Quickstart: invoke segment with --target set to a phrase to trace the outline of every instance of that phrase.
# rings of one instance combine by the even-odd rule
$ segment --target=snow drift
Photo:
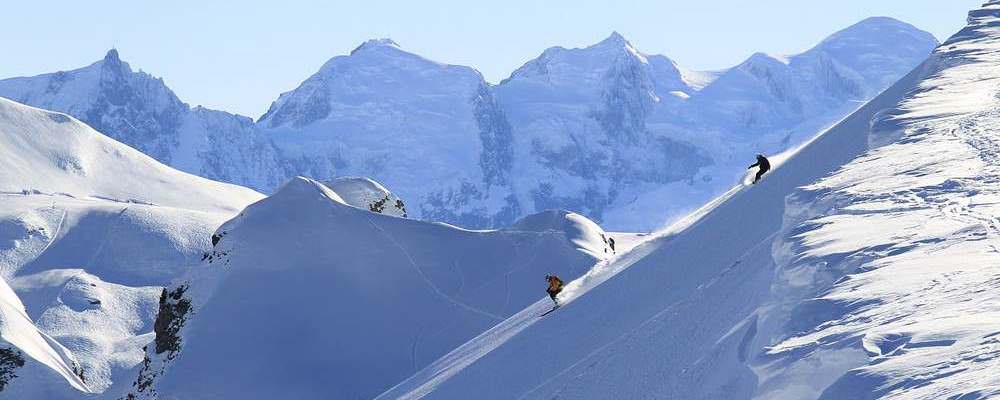
[[[544,319],[533,318],[545,308],[540,301],[429,366],[378,398],[585,399],[624,398],[755,398],[766,399],[983,398],[1000,395],[1000,383],[995,374],[1000,315],[996,263],[997,152],[995,127],[1000,106],[995,85],[1000,59],[1000,2],[994,0],[971,14],[969,27],[937,49],[923,65],[849,117],[812,141],[752,188],[737,187],[701,211],[615,261],[570,284],[563,300],[570,303]]]

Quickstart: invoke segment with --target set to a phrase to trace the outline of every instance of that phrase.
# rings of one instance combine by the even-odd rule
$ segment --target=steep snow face
[[[180,276],[210,248],[210,236],[221,223],[262,195],[248,189],[216,182],[173,170],[132,148],[108,138],[71,117],[0,99],[0,194],[0,278],[13,289],[0,333],[26,361],[3,386],[2,395],[12,398],[80,398],[80,391],[105,392],[116,383],[130,384],[135,375],[128,371],[143,360],[143,347],[150,341],[160,288]],[[39,348],[39,336],[49,345]]]
[[[36,76],[0,80],[0,95],[28,105],[69,114],[85,122],[99,131],[164,163],[190,173],[262,189],[275,187],[284,175],[273,144],[252,132],[250,119],[199,107],[193,110],[179,99],[161,80],[143,72],[133,72],[128,64],[120,60],[117,50],[110,50],[104,59],[84,68]]]
[[[0,389],[14,398],[30,393],[51,398],[54,393],[62,394],[59,388],[67,383],[73,388],[85,393],[91,391],[79,375],[80,367],[70,352],[50,337],[36,328],[26,313],[25,308],[16,294],[7,283],[5,279],[0,278],[0,349],[3,353],[3,363],[2,367],[5,372],[0,378]],[[15,385],[13,381],[18,375],[25,375],[25,371],[29,371],[29,379],[36,378],[33,385]],[[28,390],[17,390],[23,388]]]
[[[359,208],[379,213],[400,217],[407,217],[406,207],[402,199],[392,193],[382,185],[368,178],[358,177],[341,177],[322,183],[333,191],[347,204]]]
[[[346,206],[343,199],[322,183],[297,177],[273,195],[247,208],[243,213],[218,229],[220,240],[204,266],[187,280],[194,316],[185,321],[179,335],[179,353],[149,354],[151,366],[140,375],[155,383],[132,394],[187,399],[230,397],[251,398],[370,398],[544,295],[546,273],[555,273],[567,279],[582,275],[603,253],[602,230],[591,222],[570,213],[554,213],[540,219],[554,223],[525,223],[511,229],[495,231],[469,231],[445,225],[403,219]]]
[[[1000,378],[996,377],[1000,306],[996,248],[1000,235],[997,229],[997,119],[1000,114],[1000,92],[993,83],[1000,69],[1000,2],[994,1],[971,13],[970,26],[937,49],[918,69],[784,161],[758,185],[734,189],[660,235],[569,284],[561,299],[568,304],[541,320],[544,303],[535,304],[459,348],[386,393],[379,398],[518,398],[522,399],[685,398],[767,399],[982,398],[1000,396]]]
[[[489,87],[478,72],[468,67],[441,64],[404,51],[391,40],[374,40],[365,43],[346,56],[335,57],[293,91],[282,94],[258,123],[261,130],[276,142],[291,160],[296,173],[322,179],[340,175],[369,176],[391,187],[401,196],[411,201],[410,215],[422,219],[442,220],[467,226],[490,226],[497,222],[508,222],[520,214],[519,207],[507,186],[512,161],[510,128]]]
[[[665,57],[644,55],[617,33],[598,44],[584,49],[551,48],[519,69],[496,89],[514,131],[518,203],[527,212],[555,207],[575,209],[614,229],[655,229],[674,217],[680,216],[724,191],[750,162],[755,152],[772,153],[787,150],[839,119],[881,91],[922,61],[937,43],[931,35],[898,21],[885,18],[867,20],[836,34],[806,53],[785,58],[758,53],[741,65],[719,74],[687,72]]]

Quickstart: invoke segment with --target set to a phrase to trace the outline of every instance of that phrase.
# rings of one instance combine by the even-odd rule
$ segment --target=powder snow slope
[[[210,247],[210,236],[219,225],[261,195],[249,189],[213,181],[176,171],[129,147],[106,137],[72,117],[0,99],[0,198],[0,278],[13,290],[4,313],[4,324],[18,323],[17,329],[0,329],[6,341],[24,353],[29,362],[13,371],[16,376],[0,392],[0,398],[80,398],[82,390],[105,394],[115,383],[130,383],[135,374],[129,370],[143,361],[143,348],[152,338],[152,327],[161,288],[186,272]],[[37,347],[39,335],[53,350]],[[50,356],[54,350],[64,361],[60,363]],[[77,373],[87,384],[81,387]],[[67,364],[73,373],[65,375]]]
[[[921,67],[794,154],[754,187],[738,187],[668,231],[568,285],[562,309],[539,320],[544,304],[539,302],[459,348],[379,398],[580,399],[633,398],[718,399],[927,399],[1000,397],[1000,379],[995,372],[1000,362],[1000,290],[998,211],[1000,90],[994,83],[1000,75],[1000,1],[993,0],[971,14],[969,27],[938,48]]]
[[[273,195],[254,204],[218,229],[220,240],[204,266],[187,279],[194,316],[176,319],[184,324],[179,337],[180,352],[149,353],[151,364],[139,376],[155,383],[131,390],[133,395],[166,398],[371,398],[532,302],[545,289],[544,274],[552,272],[569,279],[583,274],[600,258],[606,257],[604,233],[597,225],[576,214],[554,211],[499,231],[470,231],[439,223],[428,223],[380,214],[346,205],[341,196],[321,182],[296,177]]]

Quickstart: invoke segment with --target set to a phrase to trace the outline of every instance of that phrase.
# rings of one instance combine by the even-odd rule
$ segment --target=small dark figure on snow
[[[613,253],[616,253],[615,248],[615,242],[613,238],[612,237],[608,237],[608,243]]]
[[[750,169],[755,167],[759,167],[758,171],[753,182],[754,185],[760,180],[763,175],[769,171],[771,167],[768,159],[759,153],[756,157],[757,161],[753,164],[747,168]]]
[[[545,279],[548,283],[548,287],[546,291],[554,302],[556,306],[560,306],[556,297],[562,290],[563,288],[563,281],[555,275],[546,275]]]

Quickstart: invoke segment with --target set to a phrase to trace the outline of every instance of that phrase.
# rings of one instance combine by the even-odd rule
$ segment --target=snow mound
[[[341,199],[349,205],[374,212],[406,218],[407,214],[404,202],[379,183],[368,178],[358,177],[340,177],[322,183],[339,195]]]
[[[156,375],[154,389],[160,396],[195,399],[217,397],[264,398],[370,398],[544,295],[544,275],[551,272],[570,279],[584,274],[597,260],[594,252],[579,249],[580,230],[522,230],[470,231],[443,224],[422,222],[378,214],[346,205],[344,199],[324,183],[297,177],[270,196],[250,206],[217,230],[218,241],[206,264],[187,280],[194,314],[180,332],[180,352],[174,356],[149,353],[154,372],[164,368],[162,376]],[[599,232],[584,220],[572,218],[583,229]]]
[[[550,210],[527,216],[517,221],[504,231],[523,231],[544,233],[545,232],[560,232],[581,250],[591,253],[597,258],[605,258],[610,252],[607,235],[599,225],[583,216],[572,212],[561,210]]]

